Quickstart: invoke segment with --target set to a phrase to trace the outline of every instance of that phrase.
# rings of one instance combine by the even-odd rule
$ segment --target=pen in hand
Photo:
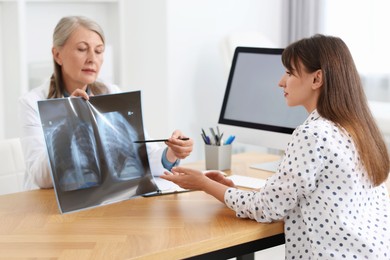
[[[155,142],[166,142],[170,139],[155,139],[151,140],[139,140],[133,142],[135,143],[140,143]],[[189,140],[189,138],[177,138],[180,140],[185,141]]]

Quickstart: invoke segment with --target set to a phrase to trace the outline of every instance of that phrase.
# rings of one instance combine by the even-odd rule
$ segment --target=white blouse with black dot
[[[350,135],[333,123],[321,117],[316,110],[311,113],[306,121],[294,131],[291,141],[286,150],[285,155],[277,172],[267,180],[266,185],[259,192],[253,191],[244,191],[232,188],[227,190],[224,197],[226,205],[236,211],[237,217],[254,219],[260,222],[269,222],[283,219],[285,223],[286,251],[286,259],[390,259],[390,197],[384,184],[374,188],[369,180]]]

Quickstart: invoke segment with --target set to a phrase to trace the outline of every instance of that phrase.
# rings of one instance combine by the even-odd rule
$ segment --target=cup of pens
[[[218,126],[216,132],[212,127],[210,130],[211,135],[207,135],[203,128],[201,135],[205,144],[205,158],[206,170],[227,170],[231,168],[232,143],[236,137],[230,135],[224,142],[223,137],[223,133],[220,133]]]

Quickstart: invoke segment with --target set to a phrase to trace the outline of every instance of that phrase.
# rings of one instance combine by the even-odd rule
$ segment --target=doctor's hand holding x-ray
[[[28,92],[19,99],[20,115],[22,134],[21,141],[26,163],[25,189],[40,188],[53,188],[45,144],[40,122],[37,101],[47,99],[69,97],[82,97],[87,100],[94,95],[118,93],[120,89],[116,86],[102,83],[97,80],[104,59],[105,39],[103,31],[97,23],[85,17],[75,16],[61,18],[54,31],[52,53],[54,65],[54,73],[44,84]],[[186,137],[181,131],[175,130],[170,138],[165,142],[166,147],[153,143],[147,144],[148,156],[152,174],[161,175],[161,167],[169,170],[192,152],[193,146],[193,140],[189,138],[185,140],[178,139]]]

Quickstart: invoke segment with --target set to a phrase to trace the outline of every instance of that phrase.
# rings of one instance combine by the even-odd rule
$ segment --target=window
[[[366,94],[369,100],[376,101],[390,102],[390,37],[388,37],[388,26],[390,23],[390,16],[388,12],[390,9],[390,1],[382,0],[328,0],[326,1],[321,1],[321,5],[322,12],[320,24],[320,33],[337,36],[343,39],[348,46],[354,58],[358,70],[362,79]]]

